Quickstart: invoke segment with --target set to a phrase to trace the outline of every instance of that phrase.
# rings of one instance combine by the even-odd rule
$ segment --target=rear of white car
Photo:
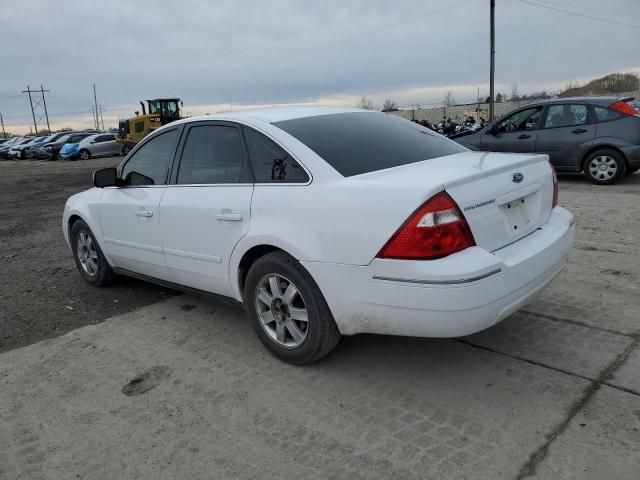
[[[349,201],[339,208],[331,198],[324,202],[342,248],[332,254],[300,260],[319,285],[343,334],[370,333],[436,337],[453,337],[471,334],[489,327],[516,311],[552,280],[563,269],[574,240],[573,215],[557,205],[557,185],[554,172],[546,156],[471,152],[467,151],[398,166],[349,176],[345,180]],[[331,163],[331,156],[340,157],[340,152],[324,145],[331,139],[317,139],[310,120],[308,128],[284,127]],[[361,150],[386,148],[370,136]],[[325,232],[331,225],[315,218],[311,223],[321,223]],[[331,194],[340,198],[342,189],[337,186]],[[336,130],[333,137],[338,144],[340,132]]]

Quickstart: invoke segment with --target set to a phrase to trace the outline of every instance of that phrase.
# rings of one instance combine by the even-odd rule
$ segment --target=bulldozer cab
[[[179,104],[180,100],[179,98],[174,98],[170,99],[161,99],[147,100],[148,107],[150,115],[158,115],[160,119],[161,125],[164,125],[180,119],[180,108]]]

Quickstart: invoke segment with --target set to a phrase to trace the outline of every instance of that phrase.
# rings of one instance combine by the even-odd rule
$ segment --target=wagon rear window
[[[276,122],[275,125],[300,141],[320,156],[341,174],[347,177],[467,151],[465,148],[423,127],[392,115],[372,112],[350,112],[308,117]]]

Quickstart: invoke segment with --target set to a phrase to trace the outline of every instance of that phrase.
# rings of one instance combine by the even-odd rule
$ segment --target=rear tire
[[[299,262],[284,252],[272,252],[258,259],[251,267],[247,275],[244,290],[244,304],[253,329],[264,346],[275,356],[288,363],[299,365],[310,364],[325,356],[335,348],[341,336],[332,314],[319,288],[311,276]]]
[[[89,151],[85,149],[84,149],[80,151],[78,157],[81,160],[89,160],[91,157],[91,155]]]
[[[617,151],[610,149],[600,149],[592,153],[586,158],[583,169],[586,176],[592,183],[600,185],[608,185],[616,182],[625,175],[626,167],[626,163],[622,155]]]
[[[73,225],[70,232],[70,242],[75,262],[78,269],[84,280],[91,285],[96,287],[105,285],[112,281],[114,274],[111,268],[105,258],[91,230],[83,220],[77,220]]]

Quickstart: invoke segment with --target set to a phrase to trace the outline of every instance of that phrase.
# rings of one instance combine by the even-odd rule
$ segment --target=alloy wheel
[[[618,166],[616,162],[612,157],[605,155],[601,155],[592,159],[589,165],[589,172],[592,177],[598,180],[609,180],[616,176],[618,170]]]
[[[287,278],[278,274],[267,274],[259,281],[255,293],[255,306],[259,319],[261,327],[274,342],[286,348],[295,348],[300,346],[306,339],[308,332],[308,311],[303,298],[297,287]]]
[[[89,234],[83,230],[78,233],[77,242],[77,255],[80,263],[83,269],[89,276],[97,275],[99,263],[98,264],[99,259],[97,251],[93,240]]]

